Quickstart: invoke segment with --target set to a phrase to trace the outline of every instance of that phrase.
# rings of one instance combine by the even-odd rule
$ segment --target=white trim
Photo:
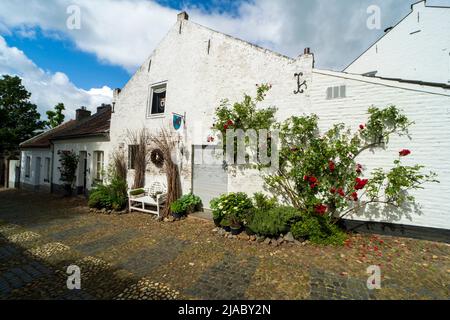
[[[166,114],[166,104],[164,108],[164,113],[159,113],[151,114],[152,110],[153,98],[154,93],[159,93],[166,92],[166,101],[167,99],[167,81],[162,81],[164,82],[160,82],[153,84],[149,86],[147,102],[146,113],[146,119],[164,118]]]
[[[382,79],[374,77],[369,77],[356,74],[341,72],[331,71],[327,70],[313,69],[313,73],[345,79],[363,82],[390,87],[413,91],[444,96],[450,97],[450,89],[446,89],[437,87],[430,86],[425,84],[417,84],[397,81],[395,80]]]

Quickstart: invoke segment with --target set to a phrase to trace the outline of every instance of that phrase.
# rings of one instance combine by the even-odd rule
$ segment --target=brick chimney
[[[111,108],[111,105],[107,104],[101,104],[101,106],[98,106],[97,109],[97,113],[104,111],[105,111]]]
[[[180,13],[177,16],[177,21],[189,20],[189,15],[184,11]]]
[[[303,55],[299,55],[296,60],[298,61],[301,66],[307,69],[311,69],[314,68],[315,58],[314,60],[314,55],[309,47],[305,47]]]
[[[86,107],[82,106],[82,107],[76,110],[76,120],[78,121],[82,120],[91,116],[91,111],[87,110]]]

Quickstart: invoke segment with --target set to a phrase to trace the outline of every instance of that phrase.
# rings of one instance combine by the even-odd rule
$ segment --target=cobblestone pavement
[[[137,213],[121,215],[102,215],[90,213],[83,199],[69,199],[47,194],[37,194],[0,189],[0,299],[256,299],[448,299],[450,295],[450,248],[448,244],[402,238],[353,235],[345,247],[332,247],[292,244],[275,247],[253,241],[223,238],[212,232],[213,225],[209,222],[192,218],[172,223],[157,222],[149,215]],[[366,285],[368,277],[367,266],[379,265],[382,273],[381,290],[369,290]],[[81,273],[81,290],[67,290],[67,267],[71,265],[79,266]]]

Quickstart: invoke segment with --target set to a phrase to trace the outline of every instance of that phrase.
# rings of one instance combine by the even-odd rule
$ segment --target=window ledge
[[[155,114],[151,115],[147,115],[147,117],[145,118],[150,119],[161,119],[166,117],[166,114]]]

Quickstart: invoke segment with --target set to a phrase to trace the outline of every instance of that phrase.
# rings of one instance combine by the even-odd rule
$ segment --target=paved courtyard
[[[255,241],[222,238],[212,231],[214,227],[210,222],[191,218],[177,222],[157,222],[149,215],[138,213],[119,215],[106,215],[90,213],[83,199],[64,199],[58,196],[46,194],[38,195],[21,191],[0,190],[0,299],[448,299],[450,295],[450,244],[391,237],[354,235],[344,247],[323,247],[311,245],[289,244],[276,247]],[[381,290],[368,290],[366,284],[368,276],[365,270],[371,265],[380,265],[382,277]],[[81,290],[67,290],[67,268],[70,264],[81,268]]]

